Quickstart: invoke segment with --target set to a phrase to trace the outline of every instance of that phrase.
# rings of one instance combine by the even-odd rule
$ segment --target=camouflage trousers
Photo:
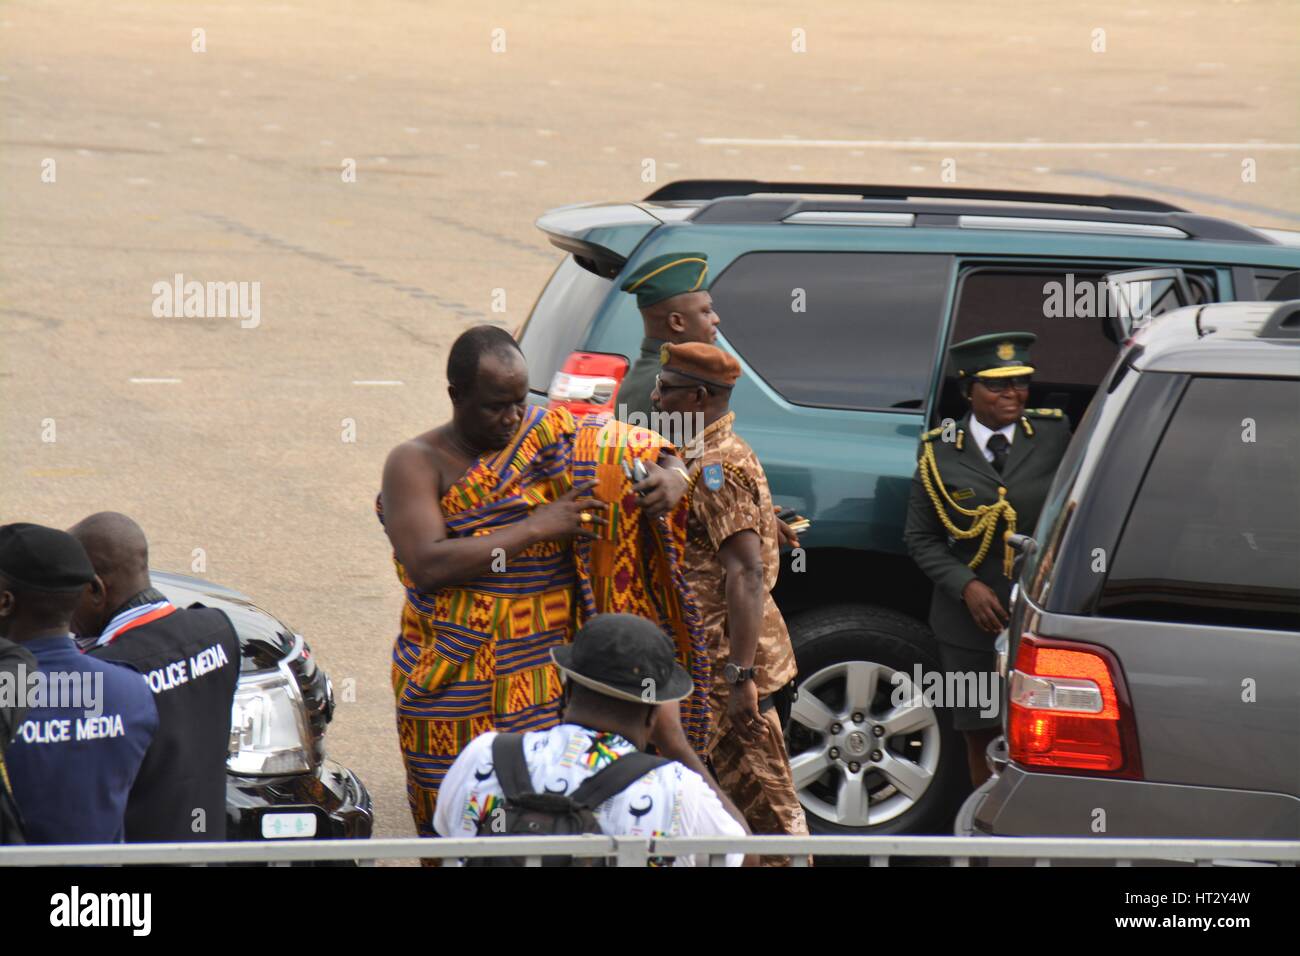
[[[729,686],[715,685],[710,695],[712,726],[708,754],[718,783],[746,819],[753,833],[798,836],[809,835],[806,820],[794,786],[780,721],[775,707],[763,712],[765,731],[762,741],[754,744],[748,743],[735,731],[727,714],[726,703]],[[789,865],[788,857],[762,857],[763,865]]]

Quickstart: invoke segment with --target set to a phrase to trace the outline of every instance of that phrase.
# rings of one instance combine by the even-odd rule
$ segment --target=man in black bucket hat
[[[598,614],[576,635],[573,643],[551,649],[551,656],[566,679],[596,692],[599,696],[643,705],[648,724],[657,709],[652,705],[679,701],[690,695],[693,685],[689,674],[677,663],[673,649],[667,638],[657,626],[647,619],[631,614]],[[603,701],[597,701],[602,708],[609,706]]]
[[[561,723],[554,728],[515,735],[483,734],[466,746],[448,772],[440,788],[434,825],[441,837],[467,837],[493,832],[493,817],[503,817],[507,791],[568,796],[580,804],[595,788],[583,784],[630,757],[624,768],[648,768],[611,794],[598,794],[589,804],[601,831],[611,835],[648,836],[741,836],[747,832],[734,808],[724,805],[708,778],[677,760],[653,759],[643,751],[652,740],[667,754],[695,762],[677,719],[677,702],[692,693],[692,679],[676,662],[670,641],[652,621],[630,614],[595,615],[569,645],[551,649],[552,657],[566,680],[566,705]],[[728,854],[728,865],[740,865],[742,854]],[[675,859],[675,865],[694,865],[694,858]],[[514,778],[504,788],[497,773]]]

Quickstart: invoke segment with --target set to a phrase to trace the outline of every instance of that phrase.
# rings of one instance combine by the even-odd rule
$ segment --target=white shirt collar
[[[969,418],[969,426],[971,434],[984,457],[991,462],[993,458],[992,454],[987,448],[988,440],[995,432],[981,423],[972,413]],[[1015,421],[997,430],[997,433],[1003,434],[1011,444],[1015,438]]]

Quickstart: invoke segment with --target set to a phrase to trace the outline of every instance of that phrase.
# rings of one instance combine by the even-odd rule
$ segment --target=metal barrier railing
[[[743,853],[770,856],[789,856],[793,864],[807,866],[809,857],[861,858],[868,866],[888,866],[894,858],[946,858],[952,866],[969,866],[972,860],[1032,860],[1034,865],[1049,866],[1054,862],[1105,861],[1120,867],[1142,862],[1181,863],[1201,866],[1271,864],[1294,866],[1300,859],[1300,841],[1165,840],[1161,839],[955,837],[900,836],[896,837],[809,837],[753,836],[726,838],[660,838],[584,835],[568,837],[502,837],[451,839],[296,840],[254,842],[22,846],[0,847],[0,866],[34,866],[334,862],[372,863],[381,860],[437,858],[450,861],[475,857],[522,857],[535,866],[546,856],[601,857],[616,866],[645,866],[650,859],[691,855],[707,857],[711,865],[724,865],[726,854]]]

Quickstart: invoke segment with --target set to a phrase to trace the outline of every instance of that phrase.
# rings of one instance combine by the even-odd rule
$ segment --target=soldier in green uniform
[[[1014,532],[1032,533],[1069,440],[1069,427],[1060,409],[1025,409],[1033,367],[1027,351],[1036,338],[1032,333],[1012,332],[975,337],[950,347],[950,359],[971,410],[958,423],[950,420],[922,436],[918,467],[913,480],[904,537],[910,556],[934,584],[929,623],[938,641],[942,666],[946,675],[975,675],[973,680],[944,679],[944,688],[992,688],[992,707],[973,699],[942,701],[954,712],[954,726],[965,735],[972,783],[977,786],[989,776],[983,753],[1001,725],[1001,693],[996,683],[994,639],[1007,622],[1015,554],[1005,539]]]
[[[665,344],[679,345],[689,343],[715,345],[720,317],[714,310],[712,298],[707,289],[707,254],[700,252],[681,252],[655,256],[636,270],[622,283],[621,291],[635,295],[643,319],[644,334],[638,358],[621,383],[616,400],[616,418],[666,435],[675,434],[675,441],[689,442],[703,431],[703,424],[695,418],[674,421],[665,419],[663,410],[654,403],[652,396],[661,365],[661,353]],[[798,537],[786,522],[777,520],[777,529],[782,547],[799,547]]]
[[[637,359],[621,383],[617,397],[617,419],[653,429],[651,395],[660,367],[660,353],[664,343],[680,344],[690,342],[714,344],[719,317],[714,311],[706,283],[708,269],[706,253],[680,252],[657,256],[646,262],[625,280],[620,290],[636,295],[644,326],[644,336]],[[634,420],[632,414],[646,416]]]

